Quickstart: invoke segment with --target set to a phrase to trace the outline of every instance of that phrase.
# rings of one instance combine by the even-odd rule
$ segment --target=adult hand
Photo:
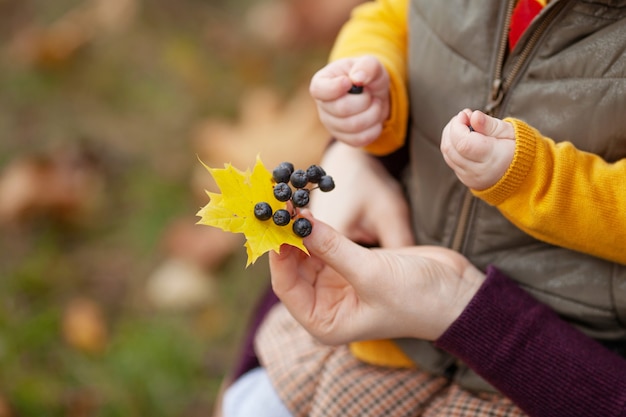
[[[303,212],[313,223],[313,231],[304,241],[310,256],[291,246],[283,245],[280,254],[270,253],[271,280],[274,291],[296,320],[315,337],[325,344],[341,344],[359,340],[406,337],[436,340],[452,324],[465,308],[484,280],[484,275],[459,254],[447,249],[435,247],[414,247],[389,250],[364,248],[343,236],[328,225],[311,217],[310,212]]]
[[[515,149],[515,132],[512,124],[489,116],[479,111],[473,111],[465,109],[452,119],[445,127],[442,134],[441,148],[445,161],[455,172],[460,181],[468,187],[478,190],[484,190],[496,184],[499,179],[503,176],[513,160]]]
[[[352,240],[365,244],[386,247],[398,247],[414,245],[408,206],[399,183],[392,177],[378,160],[359,149],[337,142],[330,146],[321,162],[321,166],[334,177],[336,188],[330,193],[313,192],[310,206],[311,210],[317,218],[329,224]]]
[[[330,63],[320,70],[312,77],[310,85],[310,93],[316,102],[320,119],[323,124],[332,136],[338,140],[356,147],[360,147],[370,144],[379,136],[383,128],[383,123],[389,116],[390,107],[389,92],[389,76],[386,70],[379,60],[372,56],[364,56],[357,58],[345,58]],[[353,85],[364,87],[361,94],[353,94],[347,93]]]

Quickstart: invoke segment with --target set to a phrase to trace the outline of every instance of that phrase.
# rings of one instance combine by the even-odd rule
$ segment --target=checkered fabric
[[[316,341],[294,320],[280,303],[268,315],[258,332],[255,346],[261,363],[265,368],[278,394],[295,417],[335,417],[340,416],[383,417],[387,416],[400,417],[481,417],[525,417],[524,413],[504,397],[492,393],[479,394],[468,392],[447,379],[415,369],[395,369],[370,365],[356,359],[345,345],[336,347],[323,345]]]

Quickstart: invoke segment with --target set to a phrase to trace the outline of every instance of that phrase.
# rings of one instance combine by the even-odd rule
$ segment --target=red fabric
[[[513,12],[509,35],[509,48],[512,50],[526,29],[534,18],[542,9],[544,6],[535,0],[519,0]]]

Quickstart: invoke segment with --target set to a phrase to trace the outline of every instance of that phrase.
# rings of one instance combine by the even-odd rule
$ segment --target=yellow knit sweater
[[[555,142],[520,120],[506,118],[515,126],[516,148],[513,162],[502,178],[490,188],[482,191],[473,191],[474,195],[497,207],[503,215],[523,231],[538,239],[552,244],[592,255],[622,264],[626,264],[626,181],[626,158],[609,164],[597,155],[578,150],[569,142]]]
[[[409,107],[407,88],[407,30],[408,0],[378,0],[374,2],[366,2],[358,6],[353,10],[351,19],[346,23],[338,35],[330,55],[331,61],[341,58],[369,55],[373,55],[381,61],[389,73],[391,85],[390,90],[390,116],[384,124],[382,135],[375,142],[365,148],[371,153],[377,155],[384,155],[400,148],[405,141]]]

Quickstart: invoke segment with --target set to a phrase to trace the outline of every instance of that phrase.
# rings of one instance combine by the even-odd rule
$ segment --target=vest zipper
[[[541,37],[549,25],[563,8],[567,4],[566,0],[557,1],[546,13],[523,47],[517,59],[504,77],[504,70],[508,46],[508,32],[516,0],[509,0],[505,12],[496,59],[492,86],[484,112],[492,116],[496,115],[506,94]],[[466,238],[467,230],[476,200],[470,191],[466,189],[464,195],[457,224],[450,248],[459,252],[463,251]]]
[[[498,109],[504,97],[513,83],[521,69],[546,29],[568,2],[563,0],[555,2],[554,6],[548,9],[537,27],[532,33],[524,45],[517,59],[512,66],[505,78],[503,74],[508,38],[506,35],[516,1],[509,1],[506,17],[498,53],[491,93],[487,104],[484,109],[487,114],[494,116]]]
[[[488,102],[484,109],[486,113],[491,115],[493,110],[502,100],[504,93],[502,86],[502,76],[508,43],[508,36],[507,34],[516,0],[509,0],[507,4],[499,42],[492,85]],[[467,229],[474,205],[474,197],[468,189],[465,189],[457,223],[450,248],[458,252],[463,252]]]
[[[516,0],[510,0],[508,1],[498,47],[491,91],[488,98],[488,102],[484,109],[485,113],[492,115],[493,110],[500,104],[503,98],[505,90],[503,88],[503,70],[508,47],[508,30],[509,30]]]

